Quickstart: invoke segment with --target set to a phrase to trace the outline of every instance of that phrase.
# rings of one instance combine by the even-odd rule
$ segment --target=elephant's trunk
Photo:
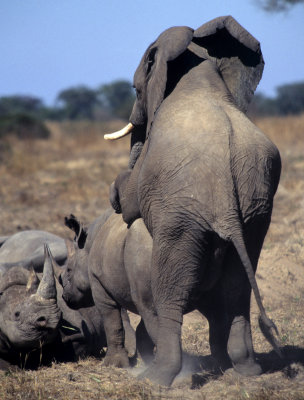
[[[132,123],[128,123],[126,126],[119,131],[113,132],[115,133],[106,134],[104,135],[104,139],[107,140],[114,140],[119,139],[131,133],[134,128],[134,126]]]

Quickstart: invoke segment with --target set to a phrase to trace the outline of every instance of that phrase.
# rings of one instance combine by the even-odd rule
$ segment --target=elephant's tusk
[[[114,140],[119,139],[127,135],[133,131],[134,126],[132,123],[128,123],[124,128],[119,131],[113,132],[115,133],[106,134],[104,135],[104,139],[107,140]]]

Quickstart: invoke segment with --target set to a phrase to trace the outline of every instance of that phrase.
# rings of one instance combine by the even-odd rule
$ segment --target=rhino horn
[[[63,268],[59,266],[59,265],[56,260],[52,257],[52,253],[51,256],[52,265],[54,273],[56,279],[58,280],[63,270]]]
[[[44,248],[45,257],[44,264],[43,275],[41,281],[37,290],[36,295],[45,300],[56,299],[57,297],[56,285],[55,280],[53,266],[53,259],[49,246],[45,243]]]

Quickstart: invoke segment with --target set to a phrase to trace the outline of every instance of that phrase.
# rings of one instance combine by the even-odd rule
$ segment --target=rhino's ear
[[[35,294],[38,288],[40,282],[38,277],[32,266],[31,266],[29,275],[26,287],[26,290],[28,294]]]
[[[219,17],[203,25],[194,32],[192,41],[204,50],[206,58],[216,63],[227,87],[231,93],[237,105],[242,111],[246,112],[255,90],[262,76],[264,66],[264,62],[259,42],[231,16]]]
[[[75,238],[79,235],[80,227],[80,223],[78,219],[72,214],[69,215],[71,216],[65,217],[65,225],[75,233]]]
[[[65,217],[65,225],[71,229],[73,232],[74,230],[75,236],[74,241],[76,241],[78,245],[78,246],[81,250],[84,246],[86,241],[87,235],[87,231],[77,218],[72,214],[71,213],[69,217]]]

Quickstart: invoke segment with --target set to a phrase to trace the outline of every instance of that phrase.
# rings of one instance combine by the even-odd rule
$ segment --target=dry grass
[[[298,117],[278,118],[265,118],[255,122],[278,146],[282,154],[283,168],[281,182],[275,201],[272,223],[261,256],[257,276],[266,308],[278,326],[281,341],[286,357],[285,362],[280,362],[262,336],[257,323],[257,308],[254,301],[252,305],[252,327],[255,349],[265,373],[259,377],[247,378],[239,376],[230,371],[220,377],[211,375],[208,371],[210,364],[207,323],[195,312],[185,317],[183,329],[184,365],[183,371],[170,389],[159,387],[147,382],[138,381],[135,375],[144,368],[141,363],[130,371],[103,367],[102,362],[90,359],[78,363],[58,364],[35,371],[12,371],[7,374],[0,372],[0,399],[44,400],[49,399],[172,399],[283,400],[299,400],[304,398],[304,221],[304,115]],[[0,144],[0,163],[1,235],[13,233],[20,229],[37,228],[46,230],[68,237],[70,233],[63,225],[63,217],[72,212],[86,222],[93,221],[108,205],[108,187],[119,171],[126,167],[128,159],[129,140],[111,143],[104,141],[103,134],[121,127],[124,123],[117,121],[106,124],[90,123],[64,124],[49,123],[52,135],[50,140],[19,141],[13,138]]]

